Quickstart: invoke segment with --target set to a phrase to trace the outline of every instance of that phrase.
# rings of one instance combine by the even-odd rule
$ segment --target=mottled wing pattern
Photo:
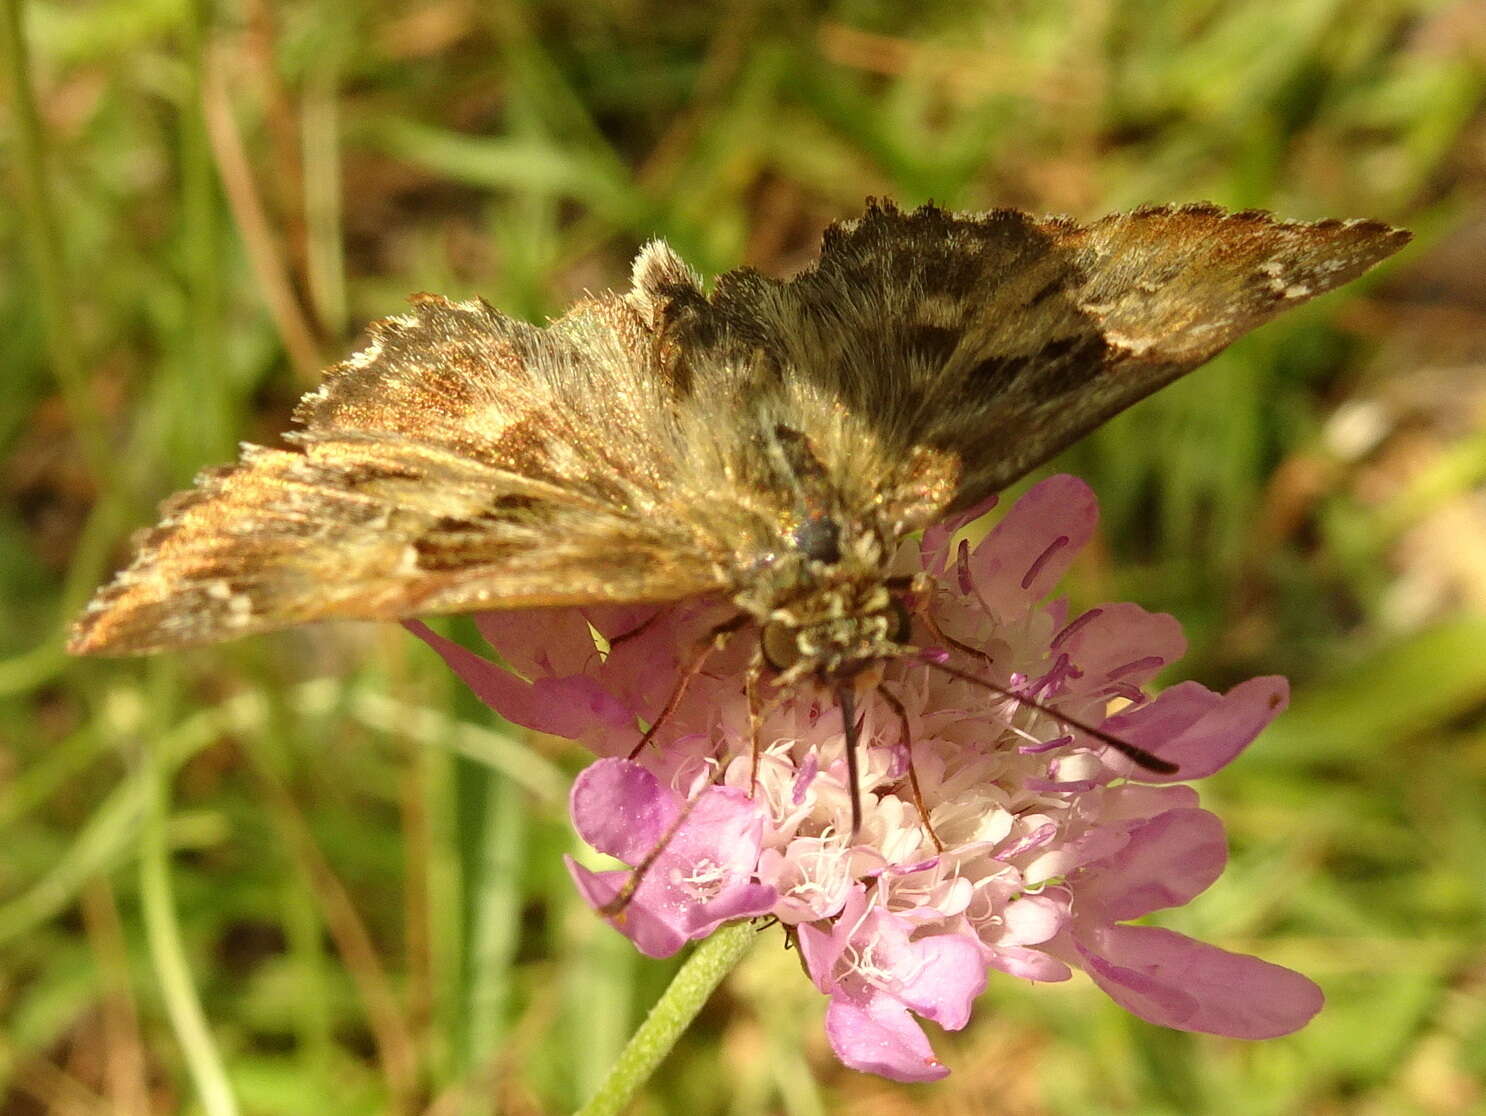
[[[658,242],[640,253],[630,293],[589,298],[543,329],[511,321],[484,304],[416,295],[412,313],[374,325],[371,346],[329,372],[325,386],[302,401],[288,449],[246,447],[238,464],[203,474],[196,488],[169,501],[129,567],[96,596],[73,633],[74,653],[133,653],[208,642],[324,617],[399,618],[428,613],[618,601],[667,601],[718,590],[763,617],[798,584],[780,571],[844,546],[837,574],[876,582],[897,538],[1006,485],[1097,424],[1205,360],[1269,317],[1351,279],[1404,244],[1408,234],[1370,221],[1295,223],[1203,205],[1141,210],[1088,224],[1006,210],[970,215],[872,205],[863,217],[827,229],[819,263],[786,282],[743,269],[723,275],[709,294],[682,261]]]
[[[871,205],[863,217],[827,229],[819,262],[789,281],[772,280],[748,268],[725,274],[704,306],[682,300],[683,330],[697,349],[754,354],[761,379],[802,380],[870,422],[877,437],[899,454],[930,448],[958,458],[961,478],[949,511],[972,505],[1044,461],[1100,423],[1210,358],[1238,337],[1280,313],[1354,278],[1404,245],[1410,234],[1373,221],[1288,222],[1258,211],[1230,213],[1204,204],[1136,210],[1087,224],[1007,210],[958,215],[929,206],[905,213],[890,205]],[[837,473],[852,472],[852,460],[838,460]]]
[[[671,506],[679,497],[666,478],[674,469],[673,381],[656,364],[655,336],[631,303],[618,295],[586,300],[544,330],[512,321],[479,301],[462,303],[415,295],[412,313],[375,324],[369,347],[329,371],[324,387],[302,400],[287,450],[246,446],[237,465],[203,472],[195,488],[165,503],[160,525],[140,535],[135,561],[98,594],[76,626],[70,648],[75,653],[134,653],[209,642],[325,617],[394,618],[486,608],[676,599],[718,588],[723,575],[707,543]]]

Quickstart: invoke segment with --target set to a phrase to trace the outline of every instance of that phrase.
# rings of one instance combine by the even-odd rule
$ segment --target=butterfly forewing
[[[890,206],[871,206],[862,218],[828,229],[819,262],[792,280],[777,281],[747,270],[724,274],[704,312],[690,311],[695,344],[762,352],[779,377],[804,380],[870,422],[875,436],[895,453],[919,445],[947,452],[962,464],[953,509],[971,506],[1048,459],[1096,425],[1207,360],[1239,336],[1286,310],[1354,278],[1407,243],[1409,233],[1371,221],[1283,222],[1261,212],[1228,213],[1211,205],[1138,209],[1086,225],[1009,210],[962,216],[927,206],[905,214]]]
[[[871,205],[863,217],[828,229],[818,263],[789,281],[742,269],[720,277],[711,293],[664,244],[641,252],[630,293],[589,298],[543,329],[510,320],[483,303],[415,296],[411,313],[374,325],[370,346],[329,371],[325,385],[301,403],[288,449],[246,448],[238,464],[204,473],[195,488],[168,501],[130,566],[98,594],[73,631],[74,653],[133,653],[203,643],[325,617],[400,618],[426,613],[728,595],[765,616],[791,549],[817,560],[856,540],[857,579],[878,579],[895,540],[1006,485],[1102,421],[1195,366],[1270,317],[1353,278],[1406,243],[1407,233],[1372,222],[1295,223],[1203,206],[1139,210],[1086,225],[1007,210],[972,215]]]
[[[160,525],[140,538],[135,561],[97,596],[74,629],[73,651],[133,653],[213,641],[325,617],[392,619],[420,614],[607,601],[668,601],[726,586],[701,537],[673,513],[673,434],[651,366],[647,333],[621,298],[581,305],[547,331],[511,322],[484,305],[417,296],[412,313],[376,325],[370,347],[332,370],[323,388],[302,401],[290,450],[246,447],[238,465],[203,473],[195,489],[166,502]]]

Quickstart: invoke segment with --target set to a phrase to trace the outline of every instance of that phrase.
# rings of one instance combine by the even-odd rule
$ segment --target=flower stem
[[[190,968],[190,964],[180,932],[170,876],[168,824],[168,787],[173,765],[154,741],[144,751],[150,787],[140,846],[140,894],[148,946],[166,1012],[178,1040],[203,1110],[210,1116],[237,1116],[239,1108],[220,1053],[213,1039]]]
[[[611,1116],[621,1111],[655,1070],[730,970],[742,959],[757,935],[750,922],[740,921],[720,928],[696,948],[626,1046],[591,1099],[577,1112],[576,1116]]]

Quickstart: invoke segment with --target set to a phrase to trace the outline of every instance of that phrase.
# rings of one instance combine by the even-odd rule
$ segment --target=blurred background
[[[576,901],[562,867],[565,783],[584,757],[503,730],[400,628],[331,626],[147,661],[67,661],[62,627],[164,497],[244,440],[273,444],[297,396],[411,290],[474,295],[538,321],[584,291],[622,283],[637,245],[660,234],[706,274],[745,262],[782,275],[811,259],[822,227],[874,195],[967,208],[1012,205],[1089,217],[1142,203],[1204,199],[1304,218],[1365,215],[1412,227],[1415,244],[1363,281],[1296,311],[1102,430],[1057,463],[1092,482],[1104,505],[1103,533],[1070,586],[1077,603],[1126,598],[1180,617],[1193,649],[1174,673],[1221,689],[1252,673],[1288,673],[1295,705],[1241,760],[1201,789],[1230,827],[1234,860],[1224,880],[1164,924],[1307,972],[1327,989],[1328,1009],[1300,1035],[1255,1045],[1169,1032],[1133,1020],[1084,981],[1044,988],[994,977],[967,1031],[933,1038],[954,1076],[933,1087],[900,1087],[842,1069],[826,1049],[820,999],[773,937],[733,975],[633,1110],[638,1113],[1009,1113],[1465,1113],[1486,1111],[1486,3],[1475,0],[1050,0],[678,4],[646,0],[333,2],[329,0],[0,0],[0,378],[0,1113],[558,1113],[586,1097],[674,966],[641,958]]]

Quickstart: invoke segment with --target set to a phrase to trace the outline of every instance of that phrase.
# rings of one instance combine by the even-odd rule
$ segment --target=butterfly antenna
[[[1179,769],[1178,765],[1104,731],[1053,709],[1036,700],[977,676],[931,659],[923,659],[926,665],[961,680],[977,685],[1046,714],[1088,735],[1119,752],[1144,769],[1159,774],[1175,774]]]
[[[855,691],[849,682],[838,686],[836,692],[842,716],[851,804],[851,839],[854,843],[861,827],[862,815],[859,781],[858,756],[859,736],[855,706]]]

